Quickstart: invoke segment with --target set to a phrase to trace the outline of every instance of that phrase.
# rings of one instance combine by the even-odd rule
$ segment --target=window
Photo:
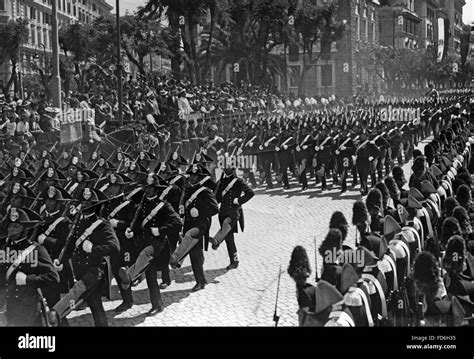
[[[367,27],[367,20],[363,19],[360,28],[360,34],[359,39],[363,40],[363,41],[367,39],[366,33]]]
[[[71,5],[69,2],[67,5],[67,13],[70,14],[71,14]]]
[[[0,0],[0,11],[5,11],[5,0]]]
[[[358,16],[356,19],[356,39],[359,40],[360,38],[360,19]]]
[[[35,26],[32,25],[31,28],[30,35],[31,41],[29,42],[33,45],[37,44],[36,43],[36,35]]]
[[[43,29],[43,43],[46,48],[50,47],[49,46],[49,40],[48,36],[47,31],[46,29]]]
[[[97,12],[97,8],[96,4],[93,4],[92,6],[92,10],[95,12]]]
[[[77,15],[77,13],[76,6],[73,6],[73,16],[76,17]]]
[[[299,82],[300,70],[300,66],[289,66],[288,71],[288,75],[290,82],[290,87],[298,87]]]
[[[329,65],[322,65],[321,68],[321,86],[325,87],[329,87],[333,86],[333,67],[330,63]]]

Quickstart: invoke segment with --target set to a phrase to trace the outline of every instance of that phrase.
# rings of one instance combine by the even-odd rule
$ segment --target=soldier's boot
[[[322,183],[322,191],[328,190],[327,189],[326,174],[325,172],[324,172],[321,179]]]
[[[176,268],[180,268],[184,260],[187,255],[191,250],[199,241],[199,236],[198,238],[200,232],[198,228],[192,228],[187,231],[183,238],[170,258],[170,266],[175,269]]]
[[[303,171],[300,176],[300,182],[302,185],[302,189],[303,191],[307,189],[308,187],[308,185],[306,171]]]

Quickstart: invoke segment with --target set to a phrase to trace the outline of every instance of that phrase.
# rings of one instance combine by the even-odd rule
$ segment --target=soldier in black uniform
[[[32,228],[40,224],[41,220],[39,215],[27,209],[10,208],[8,215],[8,234],[7,243],[4,249],[7,253],[18,253],[14,261],[2,266],[0,284],[6,287],[6,296],[7,310],[6,314],[8,326],[18,326],[27,327],[43,325],[41,310],[41,290],[59,282],[59,276],[47,251],[43,246],[33,242],[35,234]]]
[[[347,192],[347,178],[354,164],[353,157],[355,153],[356,148],[355,147],[354,141],[350,136],[350,134],[347,134],[345,141],[343,136],[339,142],[341,142],[335,151],[338,171],[341,177],[341,193]]]
[[[219,212],[219,219],[221,228],[214,237],[210,239],[213,249],[217,250],[221,242],[225,240],[230,260],[230,264],[226,270],[237,268],[239,264],[236,245],[235,244],[234,233],[238,232],[237,224],[239,221],[243,231],[243,211],[241,206],[250,200],[254,195],[253,190],[246,185],[243,180],[237,177],[235,173],[235,168],[227,167],[224,171],[215,191],[216,200],[221,204]]]
[[[108,257],[117,255],[120,250],[119,242],[110,222],[98,216],[99,206],[107,199],[104,194],[95,189],[85,188],[80,193],[82,211],[77,214],[70,233],[59,259],[54,261],[55,266],[60,272],[65,262],[71,257],[74,277],[78,280],[70,291],[56,304],[51,312],[51,320],[58,322],[69,314],[82,300],[86,301],[91,310],[96,326],[108,326],[107,317],[101,300],[104,281],[109,293],[110,288],[109,267]]]
[[[65,213],[64,205],[72,199],[65,190],[57,187],[50,187],[42,193],[41,198],[44,203],[43,209],[40,213],[44,222],[41,226],[39,231],[37,240],[40,245],[44,245],[53,261],[58,258],[65,244],[66,239],[69,233],[69,228],[71,221]],[[62,293],[67,293],[74,284],[74,279],[72,275],[72,270],[68,262],[59,274],[60,280],[59,284],[50,286],[44,289],[44,295],[49,306],[52,307],[59,301]],[[66,208],[66,213],[69,211]]]
[[[180,207],[180,214],[184,214],[184,236],[176,250],[171,256],[170,265],[174,268],[180,266],[185,257],[189,253],[196,282],[193,291],[204,289],[207,282],[203,271],[204,255],[203,250],[205,233],[208,231],[209,219],[218,213],[218,204],[213,193],[206,187],[198,184],[205,174],[198,165],[192,165],[187,172],[190,176],[189,183],[186,187]]]
[[[130,309],[133,305],[133,299],[131,289],[124,289],[119,274],[119,268],[132,265],[135,261],[137,256],[137,249],[134,241],[125,237],[125,231],[129,226],[134,216],[137,206],[135,202],[137,202],[136,197],[141,195],[140,187],[132,189],[129,193],[124,194],[125,184],[131,180],[122,174],[112,174],[108,176],[108,182],[109,186],[106,188],[104,193],[110,199],[104,205],[102,211],[102,216],[108,219],[117,236],[120,246],[120,253],[111,257],[111,265],[114,277],[117,282],[123,302],[114,311],[120,313]]]
[[[148,314],[152,316],[155,315],[163,310],[163,304],[157,278],[157,272],[159,265],[158,259],[166,245],[168,234],[172,235],[181,230],[182,224],[180,217],[174,210],[170,203],[166,202],[159,196],[166,187],[161,186],[163,180],[154,174],[149,174],[147,180],[147,185],[142,200],[130,225],[125,231],[125,237],[130,240],[135,237],[135,231],[138,239],[137,240],[140,252],[135,263],[128,269],[123,267],[119,269],[119,274],[122,281],[122,287],[127,290],[131,283],[137,279],[144,271],[146,278],[152,306]]]
[[[292,147],[294,147],[296,140],[293,136],[293,131],[288,123],[280,134],[277,140],[276,150],[279,166],[280,173],[283,184],[283,189],[290,189],[288,177],[288,169],[293,169],[292,162],[293,162],[292,153]]]
[[[256,136],[256,138],[252,140],[253,136],[245,146],[254,147],[255,149],[255,144],[259,151],[259,162],[261,167],[261,171],[263,171],[265,176],[265,182],[268,190],[273,188],[271,169],[275,169],[276,165],[275,160],[275,142],[278,136],[277,130],[269,126],[259,133]]]

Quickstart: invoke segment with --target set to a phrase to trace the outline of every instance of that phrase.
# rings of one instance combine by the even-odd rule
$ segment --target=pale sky
[[[146,0],[120,0],[120,11],[122,15],[127,10],[132,13],[136,10],[138,6],[143,5],[148,1]],[[463,17],[464,23],[469,24],[474,22],[474,0],[466,0],[466,5],[463,12]],[[116,0],[105,0],[115,8]],[[112,11],[115,12],[115,10]]]
[[[119,0],[120,4],[120,12],[123,16],[124,15],[126,10],[127,10],[131,13],[132,13],[136,10],[138,6],[142,6],[147,3],[147,0]],[[116,0],[106,0],[106,2],[114,7],[113,11],[111,12],[115,13],[115,9]]]

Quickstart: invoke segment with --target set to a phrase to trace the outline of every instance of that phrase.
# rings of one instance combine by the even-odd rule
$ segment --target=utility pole
[[[118,96],[118,117],[119,127],[123,127],[123,96],[122,75],[121,52],[121,46],[120,42],[121,38],[120,23],[120,13],[119,0],[116,0],[116,19],[117,37],[116,42],[117,40],[117,78],[118,92],[117,90]]]
[[[58,108],[62,110],[61,100],[61,81],[60,77],[59,56],[59,46],[58,31],[57,8],[57,0],[52,0],[52,58],[52,70],[51,89],[51,93],[53,104],[53,106]]]

